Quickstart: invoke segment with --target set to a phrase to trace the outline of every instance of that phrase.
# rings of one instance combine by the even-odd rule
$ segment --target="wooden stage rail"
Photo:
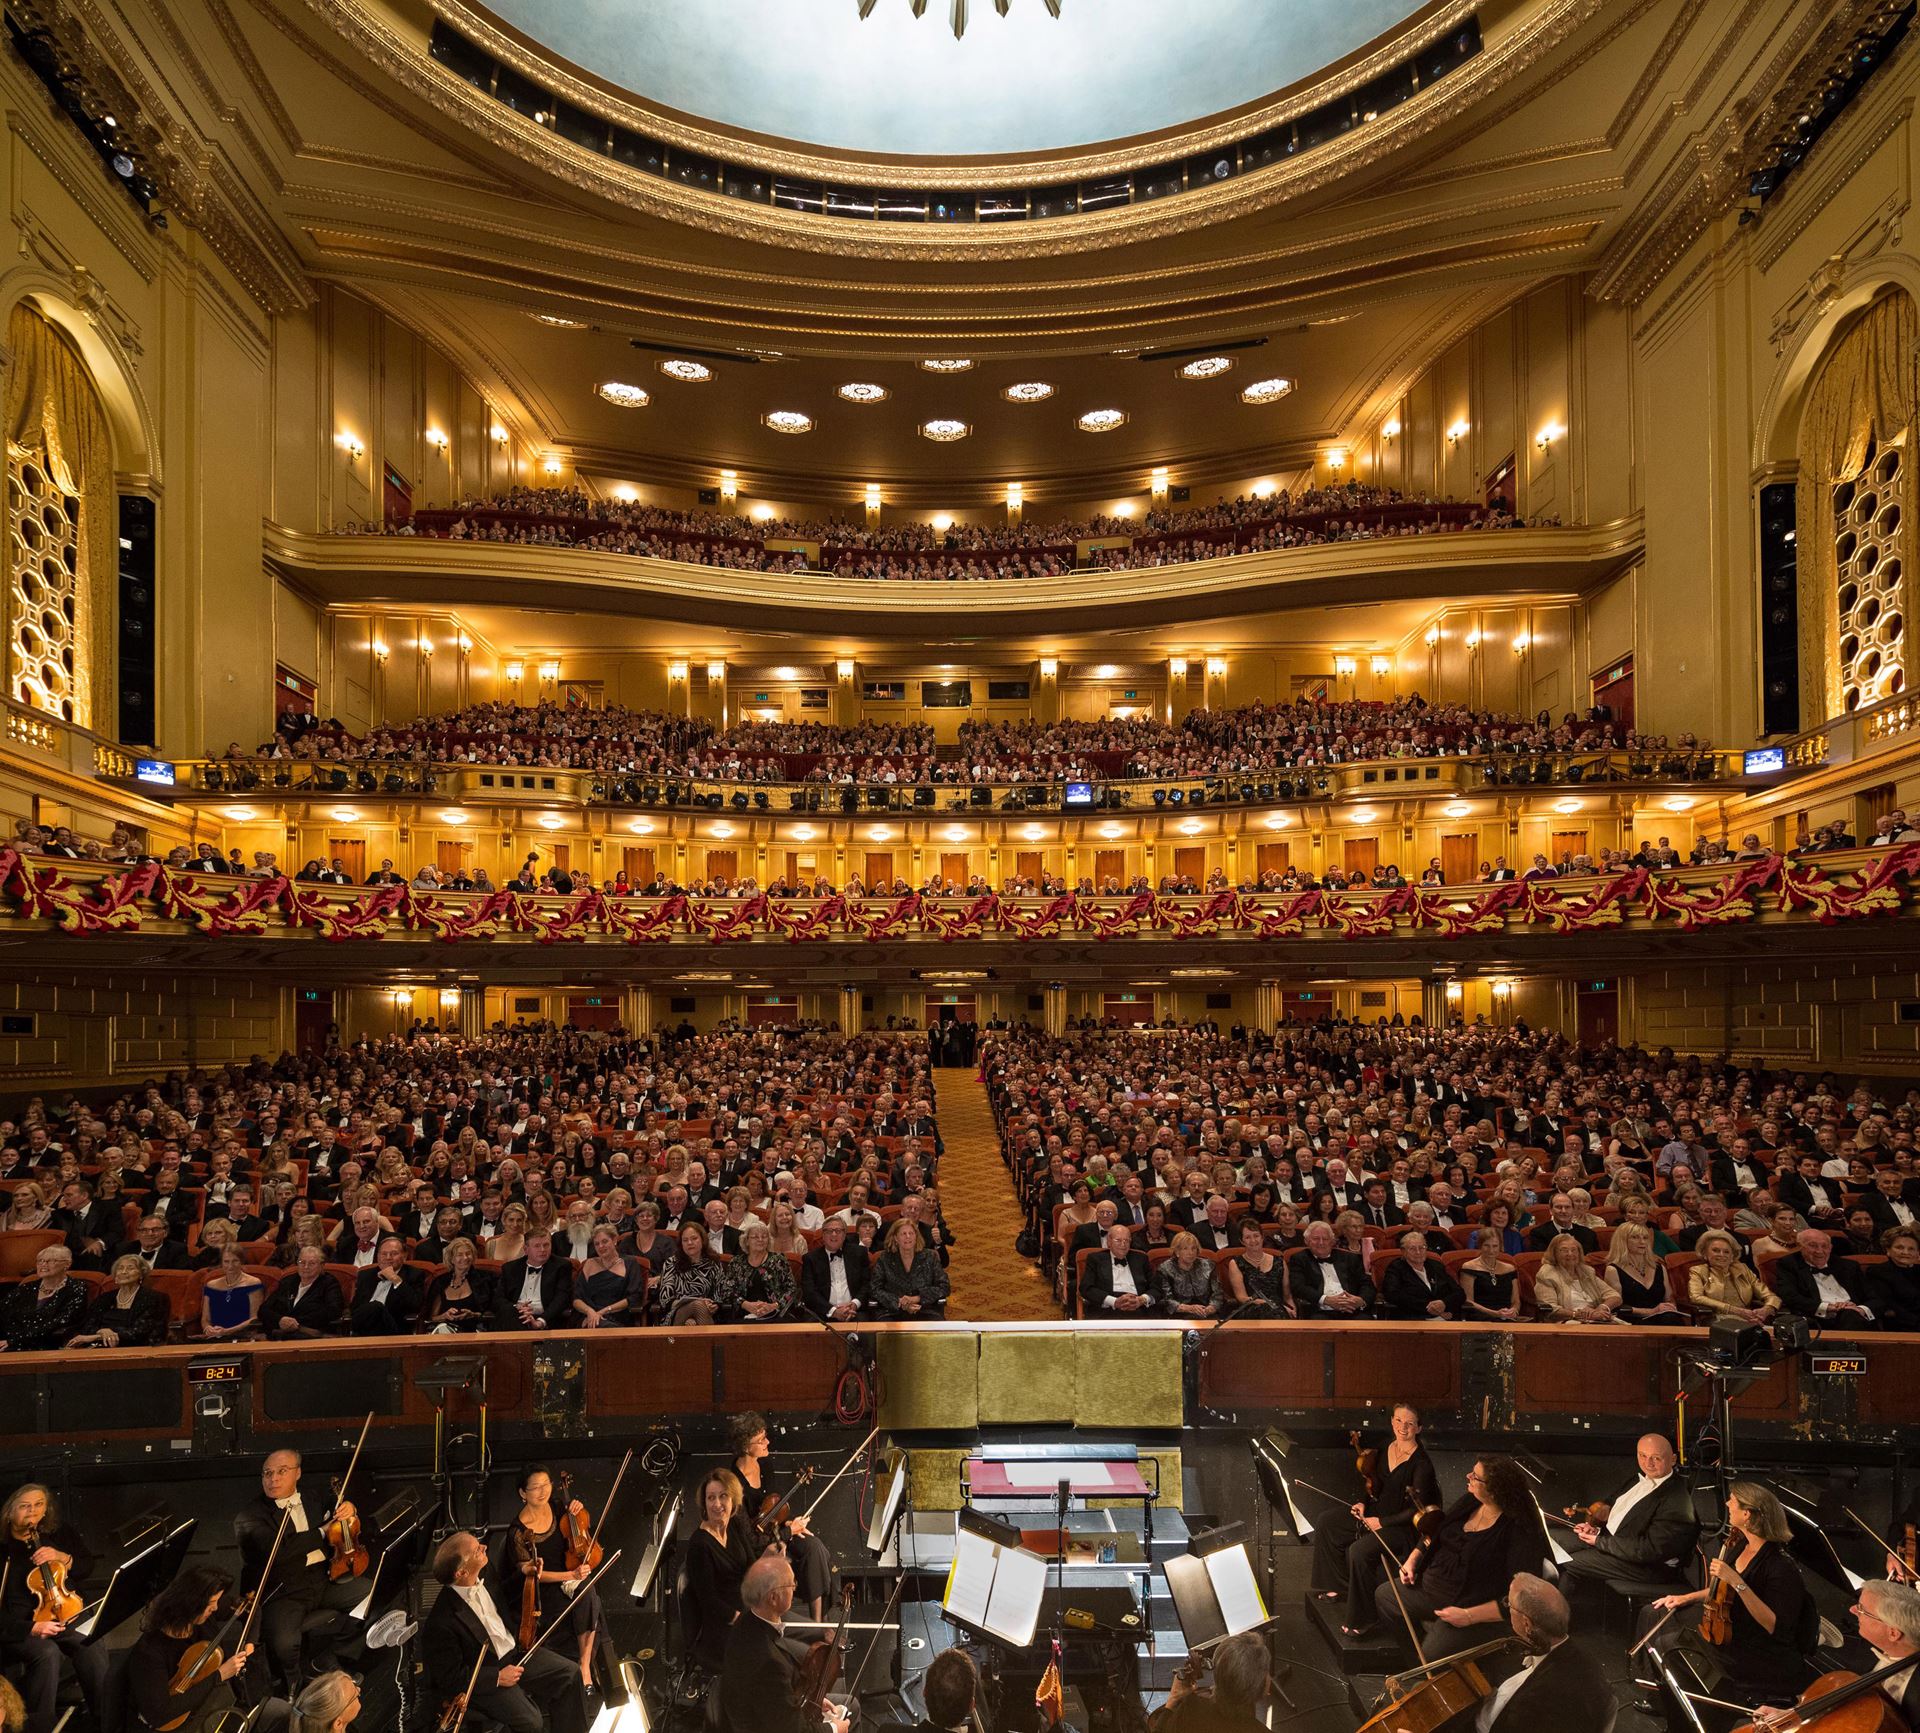
[[[1332,1428],[1373,1422],[1396,1399],[1418,1403],[1431,1425],[1498,1436],[1628,1437],[1651,1422],[1671,1426],[1681,1360],[1705,1352],[1705,1334],[1693,1329],[1362,1323],[1333,1325],[1241,1322],[1198,1332],[1176,1323],[1036,1323],[754,1327],[421,1337],[0,1356],[0,1455],[22,1466],[62,1451],[75,1461],[157,1460],[334,1440],[371,1408],[378,1437],[417,1439],[433,1427],[437,1399],[429,1380],[453,1361],[483,1364],[489,1424],[502,1445],[620,1436],[750,1409],[801,1416],[828,1412],[855,1333],[877,1349],[882,1423],[906,1431],[961,1431],[1014,1418],[999,1403],[1010,1368],[1033,1384],[1055,1366],[1070,1393],[1076,1364],[1081,1392],[1058,1415],[1031,1408],[1028,1423],[1198,1428],[1286,1423]],[[1778,1362],[1734,1401],[1735,1418],[1755,1439],[1879,1452],[1920,1422],[1920,1334],[1821,1341],[1865,1357],[1864,1373],[1817,1371],[1808,1354]],[[470,1427],[478,1413],[479,1385],[471,1382],[445,1398],[449,1419]],[[1174,1367],[1170,1409],[1149,1398],[1156,1367]],[[1688,1426],[1706,1417],[1696,1398]]]

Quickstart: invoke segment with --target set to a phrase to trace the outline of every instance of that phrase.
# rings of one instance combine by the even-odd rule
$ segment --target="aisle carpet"
[[[935,1071],[936,1113],[945,1147],[938,1176],[943,1210],[956,1239],[949,1270],[951,1289],[949,1318],[986,1321],[1058,1319],[1051,1293],[1035,1264],[1018,1256],[1012,1244],[1024,1221],[999,1149],[998,1136],[985,1086],[973,1068],[939,1068]]]

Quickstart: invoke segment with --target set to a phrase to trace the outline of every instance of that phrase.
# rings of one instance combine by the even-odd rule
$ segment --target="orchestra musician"
[[[1696,1625],[1671,1640],[1663,1631],[1648,1648],[1661,1684],[1678,1704],[1686,1693],[1741,1697],[1752,1703],[1791,1703],[1810,1677],[1807,1661],[1817,1641],[1819,1613],[1785,1547],[1791,1536],[1787,1519],[1772,1491],[1754,1482],[1737,1479],[1730,1484],[1726,1509],[1728,1525],[1725,1548],[1710,1561],[1708,1588],[1664,1596],[1652,1602],[1643,1618],[1700,1607],[1720,1584],[1731,1630],[1725,1644],[1708,1643]]]
[[[541,1630],[556,1618],[564,1621],[572,1637],[582,1686],[592,1687],[591,1664],[602,1613],[597,1589],[571,1593],[564,1585],[583,1581],[591,1572],[587,1565],[567,1566],[568,1538],[553,1501],[554,1481],[548,1468],[535,1464],[524,1471],[518,1484],[521,1506],[495,1554],[496,1593],[505,1605],[519,1606],[524,1579],[530,1571],[537,1577]],[[575,1519],[585,1508],[578,1499],[570,1499],[564,1515]]]
[[[800,1600],[809,1607],[813,1621],[821,1621],[831,1583],[831,1558],[824,1544],[812,1533],[806,1517],[793,1512],[775,1534],[762,1532],[756,1545],[754,1532],[761,1528],[758,1512],[777,1491],[770,1481],[765,1465],[770,1446],[766,1420],[755,1412],[737,1416],[729,1428],[734,1451],[733,1470],[743,1489],[745,1504],[735,1515],[734,1522],[747,1528],[746,1541],[753,1556],[758,1557],[770,1540],[781,1539],[794,1570]]]
[[[435,1702],[444,1703],[468,1689],[469,1678],[476,1680],[469,1706],[474,1719],[497,1723],[513,1733],[584,1733],[589,1713],[582,1673],[573,1661],[546,1644],[521,1663],[511,1659],[518,1647],[485,1583],[487,1552],[480,1540],[464,1530],[448,1537],[435,1552],[431,1570],[443,1588],[421,1626],[421,1656]]]
[[[0,1513],[0,1571],[5,1580],[0,1596],[0,1654],[22,1668],[21,1694],[26,1710],[25,1733],[50,1733],[56,1723],[56,1705],[63,1658],[74,1674],[88,1705],[97,1714],[108,1658],[101,1645],[87,1645],[61,1621],[35,1619],[36,1595],[28,1577],[35,1567],[53,1565],[63,1571],[69,1588],[86,1577],[92,1557],[78,1531],[63,1521],[48,1487],[31,1481],[15,1490]]]
[[[172,1689],[188,1650],[198,1642],[215,1638],[220,1608],[233,1579],[215,1566],[200,1565],[188,1567],[147,1606],[140,1636],[127,1654],[127,1700],[139,1728],[164,1728],[185,1717],[180,1733],[197,1733],[232,1702],[231,1682],[246,1668],[255,1648],[250,1641],[183,1690]],[[292,1706],[271,1698],[261,1708],[256,1725],[263,1728],[284,1728]]]
[[[1506,1595],[1509,1625],[1526,1658],[1482,1703],[1472,1723],[1475,1733],[1523,1733],[1532,1728],[1550,1726],[1558,1733],[1605,1733],[1613,1726],[1619,1704],[1601,1666],[1570,1638],[1570,1609],[1560,1590],[1530,1572],[1515,1575]]]
[[[269,1454],[261,1468],[261,1495],[247,1501],[233,1519],[241,1557],[241,1582],[245,1592],[273,1591],[262,1607],[256,1626],[274,1674],[292,1694],[311,1674],[336,1668],[340,1651],[353,1641],[349,1614],[365,1594],[365,1583],[351,1576],[334,1581],[329,1574],[329,1553],[321,1532],[327,1520],[307,1507],[301,1491],[302,1459],[298,1451],[283,1449]],[[285,1512],[287,1530],[276,1555],[273,1548]],[[270,1555],[273,1559],[271,1578],[263,1583]]]
[[[844,1712],[801,1700],[796,1678],[805,1651],[783,1635],[783,1622],[795,1596],[795,1575],[786,1557],[775,1553],[755,1560],[744,1576],[741,1590],[742,1614],[728,1632],[718,1693],[722,1727],[729,1733],[850,1733],[851,1720]]]
[[[982,1723],[974,1718],[980,1695],[980,1678],[973,1660],[962,1648],[949,1648],[934,1658],[922,1676],[922,1694],[926,1710],[924,1718],[913,1724],[907,1733],[973,1733]]]
[[[1882,1681],[1879,1689],[1896,1707],[1910,1728],[1920,1728],[1920,1591],[1909,1584],[1880,1579],[1863,1582],[1851,1609],[1859,1635],[1874,1652],[1878,1666],[1907,1657],[1917,1664]],[[1754,1717],[1761,1726],[1785,1717],[1786,1711],[1762,1710]]]
[[[1671,1589],[1684,1584],[1684,1570],[1699,1536],[1699,1524],[1691,1490],[1676,1473],[1676,1455],[1670,1442],[1658,1433],[1641,1436],[1636,1447],[1639,1476],[1607,1505],[1602,1520],[1578,1522],[1573,1531],[1578,1543],[1560,1573],[1570,1592],[1580,1585],[1619,1583]]]
[[[1373,1594],[1377,1620],[1401,1629],[1401,1609],[1419,1627],[1422,1649],[1431,1661],[1486,1642],[1491,1634],[1485,1627],[1502,1619],[1500,1602],[1513,1578],[1524,1572],[1538,1573],[1548,1556],[1544,1530],[1523,1472],[1510,1458],[1487,1456],[1478,1459],[1468,1477],[1466,1495],[1447,1511],[1433,1540],[1417,1542],[1398,1573],[1398,1596],[1393,1582],[1382,1582]]]
[[[695,1504],[702,1517],[689,1544],[685,1570],[687,1598],[682,1613],[691,1659],[708,1673],[717,1674],[723,1662],[727,1632],[740,1613],[739,1586],[756,1555],[747,1526],[733,1521],[744,1500],[739,1480],[729,1468],[710,1470],[699,1483]]]
[[[1257,1717],[1258,1704],[1273,1693],[1266,1638],[1247,1631],[1218,1645],[1211,1654],[1212,1685],[1209,1690],[1190,1683],[1184,1672],[1176,1676],[1165,1703],[1147,1720],[1151,1733],[1264,1733],[1266,1723]]]
[[[1412,1404],[1396,1404],[1391,1415],[1392,1437],[1378,1459],[1379,1491],[1344,1508],[1331,1510],[1315,1524],[1311,1591],[1328,1600],[1347,1598],[1344,1628],[1356,1632],[1374,1622],[1373,1592],[1389,1565],[1383,1543],[1404,1559],[1415,1541],[1415,1517],[1420,1509],[1440,1504],[1439,1482],[1431,1458],[1419,1441],[1421,1418]]]
[[[345,1733],[357,1718],[361,1704],[359,1687],[352,1675],[343,1671],[331,1671],[315,1679],[303,1690],[293,1706],[291,1733]]]

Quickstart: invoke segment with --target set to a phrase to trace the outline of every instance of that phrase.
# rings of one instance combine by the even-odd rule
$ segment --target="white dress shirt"
[[[543,1304],[542,1283],[542,1275],[545,1265],[535,1268],[529,1265],[526,1271],[522,1289],[517,1303],[528,1306],[537,1311],[541,1309]]]
[[[289,1525],[297,1534],[307,1534],[311,1532],[301,1496],[297,1492],[289,1497],[274,1501],[279,1508],[289,1514]],[[305,1554],[305,1562],[309,1567],[324,1562],[326,1557],[325,1550],[311,1546]]]
[[[461,1585],[457,1583],[449,1585],[480,1621],[497,1659],[503,1660],[514,1648],[514,1639],[507,1631],[491,1595],[482,1584]]]
[[[1112,1259],[1112,1290],[1104,1301],[1104,1306],[1110,1309],[1114,1307],[1115,1297],[1122,1295],[1137,1295],[1138,1291],[1126,1261],[1117,1257]]]
[[[1658,1490],[1665,1482],[1666,1477],[1656,1480],[1643,1474],[1612,1506],[1604,1527],[1608,1534],[1617,1535],[1625,1518],[1638,1504]]]
[[[1521,1668],[1504,1681],[1484,1703],[1475,1719],[1476,1733],[1488,1733],[1512,1699],[1529,1678],[1532,1669],[1542,1657],[1530,1654],[1523,1662]]]

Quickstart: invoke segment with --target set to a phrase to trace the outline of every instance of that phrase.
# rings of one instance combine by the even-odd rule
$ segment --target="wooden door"
[[[366,844],[363,838],[331,836],[326,840],[329,863],[336,858],[340,860],[347,875],[356,884],[363,883],[367,875],[366,866]]]
[[[785,877],[788,883],[794,885],[812,885],[818,874],[818,854],[811,852],[803,853],[789,849],[785,854]]]
[[[656,873],[655,850],[650,846],[625,846],[622,852],[622,865],[629,883],[638,886],[651,883]]]
[[[706,853],[706,870],[708,878],[723,878],[730,882],[737,876],[737,855],[734,849],[709,849]]]
[[[1343,863],[1346,873],[1350,876],[1356,872],[1369,876],[1378,864],[1379,856],[1379,837],[1349,837],[1343,841]]]
[[[1479,839],[1477,833],[1454,833],[1441,836],[1441,863],[1445,884],[1458,885],[1476,882],[1479,877]]]
[[[1623,732],[1634,728],[1634,674],[1632,657],[1627,657],[1604,673],[1595,677],[1592,692],[1593,704],[1612,709],[1614,726]]]
[[[1094,881],[1097,888],[1102,887],[1110,880],[1117,884],[1126,882],[1125,851],[1121,849],[1104,849],[1096,852],[1095,859]]]
[[[1103,1016],[1123,1025],[1149,1024],[1153,1021],[1154,1005],[1151,994],[1141,995],[1108,993],[1103,996]]]
[[[969,855],[964,852],[943,852],[940,856],[940,876],[964,886],[969,876]]]
[[[1619,1022],[1618,989],[1612,982],[1583,985],[1577,990],[1577,1038],[1581,1046],[1598,1047],[1614,1041],[1618,1037]]]
[[[571,872],[571,844],[559,843],[549,843],[547,850],[550,865],[564,872]]]
[[[1271,872],[1284,873],[1290,866],[1290,843],[1285,841],[1259,843],[1256,847],[1256,872],[1261,875]]]
[[[1040,851],[1021,851],[1016,853],[1015,872],[1017,877],[1038,882],[1044,875],[1044,854]]]
[[[436,846],[436,866],[443,875],[452,875],[467,869],[472,861],[474,846],[471,841],[451,840],[440,840]]]
[[[1204,883],[1207,873],[1207,852],[1204,846],[1185,846],[1174,849],[1174,868],[1176,876],[1192,878],[1195,882]]]
[[[870,891],[877,885],[891,886],[893,878],[893,856],[891,852],[880,852],[868,851],[865,857],[864,880]]]
[[[1553,832],[1549,862],[1556,867],[1564,866],[1573,856],[1587,852],[1588,830],[1582,829]]]

